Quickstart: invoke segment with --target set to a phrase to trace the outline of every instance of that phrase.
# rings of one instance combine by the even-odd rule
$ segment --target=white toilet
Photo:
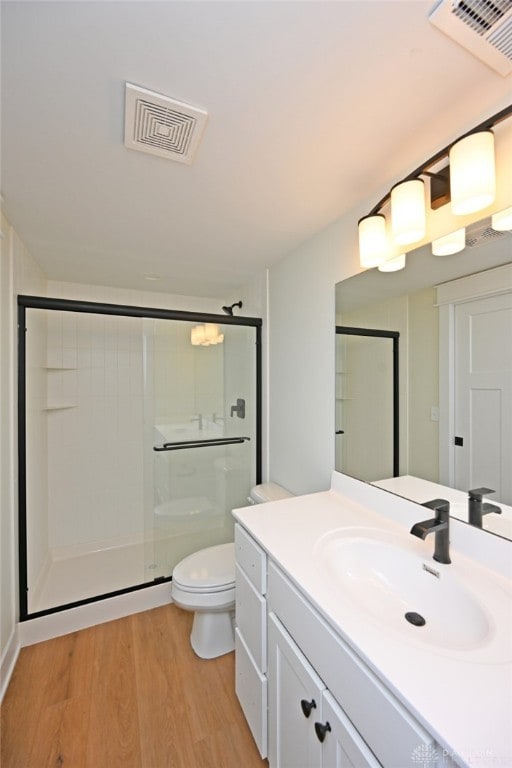
[[[172,601],[181,608],[195,613],[190,640],[194,652],[203,659],[215,658],[233,650],[235,645],[233,624],[235,601],[235,554],[234,543],[230,542],[200,550],[183,559],[173,570],[171,589]],[[275,483],[265,483],[252,488],[249,500],[252,503],[263,503],[291,497],[291,493]]]

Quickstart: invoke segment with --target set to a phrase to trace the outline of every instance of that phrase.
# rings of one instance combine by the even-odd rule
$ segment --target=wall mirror
[[[467,522],[467,490],[481,486],[493,490],[487,501],[501,505],[502,514],[484,515],[483,529],[512,539],[512,232],[493,231],[489,217],[466,229],[466,249],[452,256],[435,257],[427,245],[407,254],[406,269],[389,273],[369,270],[336,284],[336,358],[335,453],[337,470],[418,502],[441,496],[450,500],[452,515]],[[397,360],[380,337],[394,335],[398,349]]]

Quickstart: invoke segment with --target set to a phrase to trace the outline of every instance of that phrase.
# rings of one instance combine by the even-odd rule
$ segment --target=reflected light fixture
[[[494,201],[496,189],[495,158],[494,153],[494,134],[489,130],[472,133],[456,142],[451,148],[449,152],[451,203],[452,212],[456,215],[467,215],[481,210],[487,207]]]
[[[471,214],[488,207],[494,201],[496,193],[496,178],[493,127],[512,116],[512,104],[482,123],[441,150],[394,186],[367,215],[358,221],[360,261],[361,267],[368,269],[376,266],[383,271],[391,271],[389,264],[401,264],[403,254],[392,260],[391,255],[403,246],[419,242],[428,234],[428,210],[425,191],[425,179],[429,179],[430,209],[435,210],[450,202],[453,216]],[[454,232],[433,242],[435,255],[448,255],[462,250],[463,231],[454,224]],[[504,212],[501,224],[497,213],[493,218],[497,223],[496,228],[509,229],[512,216],[509,209],[509,219]],[[388,204],[391,212],[389,226],[383,211]]]
[[[512,230],[512,207],[503,210],[492,215],[491,220],[491,226],[493,230],[500,231],[507,231]]]
[[[432,242],[432,253],[436,256],[445,256],[452,255],[461,251],[466,247],[465,228],[461,228],[442,237],[437,239]]]
[[[404,268],[406,263],[406,253],[397,256],[384,262],[378,266],[378,270],[382,272],[392,272],[400,270]]]
[[[196,326],[191,329],[191,344],[194,346],[205,346],[216,345],[224,341],[224,334],[220,333],[218,324],[212,323],[204,323],[206,324]]]

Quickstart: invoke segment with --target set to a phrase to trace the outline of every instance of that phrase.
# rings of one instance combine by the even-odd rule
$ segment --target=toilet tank
[[[279,500],[291,497],[294,495],[281,486],[272,482],[257,485],[252,488],[248,500],[251,503],[256,504]]]

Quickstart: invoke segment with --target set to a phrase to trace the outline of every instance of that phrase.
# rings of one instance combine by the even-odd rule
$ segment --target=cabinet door
[[[322,708],[322,720],[318,722],[322,729],[326,730],[323,745],[322,768],[380,768],[381,765],[340,707],[329,692],[323,692]]]
[[[322,757],[322,747],[316,736],[314,726],[316,720],[321,719],[321,696],[325,686],[274,614],[270,614],[268,623],[269,637],[269,760],[270,768],[320,768]]]

